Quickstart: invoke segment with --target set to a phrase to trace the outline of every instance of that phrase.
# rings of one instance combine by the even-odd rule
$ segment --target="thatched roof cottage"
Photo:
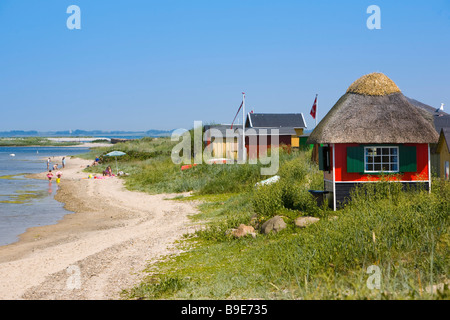
[[[359,183],[374,182],[378,181],[381,173],[389,174],[393,173],[401,175],[399,182],[412,185],[424,184],[426,189],[430,189],[430,167],[429,144],[438,142],[438,135],[431,121],[419,110],[408,101],[394,82],[382,73],[373,73],[364,76],[354,82],[318,125],[311,134],[307,143],[323,145],[319,150],[319,166],[324,172],[324,181],[325,191],[329,191],[329,199],[333,208],[337,208],[349,198],[351,190]]]

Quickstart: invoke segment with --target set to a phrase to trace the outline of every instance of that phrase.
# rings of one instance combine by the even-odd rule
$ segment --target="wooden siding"
[[[361,185],[365,183],[374,183],[372,182],[341,182],[335,184],[336,200],[336,204],[337,208],[341,208],[345,204],[351,199],[351,193],[357,185]],[[425,190],[429,191],[429,186],[428,182],[422,182],[413,181],[409,182],[391,182],[394,183],[402,183],[403,187],[414,188],[422,188]]]
[[[237,142],[237,138],[236,140],[235,138],[233,142],[226,142],[226,139],[215,139],[211,142],[212,141],[207,141],[207,145],[209,146],[210,145],[212,149],[212,156],[216,158],[227,158],[237,160],[237,147],[238,149]]]
[[[359,144],[335,144],[335,177],[336,181],[374,181],[379,180],[381,174],[367,174],[356,172],[348,172],[347,167],[347,147],[359,147]],[[428,144],[405,144],[405,146],[416,147],[416,172],[406,172],[401,174],[400,180],[405,181],[421,181],[429,179],[428,162]],[[370,145],[376,146],[376,144],[372,144]]]
[[[440,171],[441,173],[440,166],[440,157],[438,153],[433,153],[435,154],[431,154],[431,165],[432,175],[434,176],[441,177]]]
[[[333,185],[332,181],[326,180],[324,180],[324,191],[328,191],[329,192],[326,196],[327,201],[330,208],[333,208],[334,204],[333,191]]]
[[[264,150],[260,150],[260,137],[258,136],[246,136],[246,146],[249,160],[250,159],[255,159],[259,156],[260,157],[265,155]],[[274,146],[277,147],[283,144],[290,147],[291,145],[291,136],[289,135],[282,135],[278,136],[278,145]],[[267,141],[265,144],[266,150],[269,150],[271,147],[271,136],[268,134],[266,137]]]
[[[295,131],[297,136],[299,136],[303,135],[304,129],[302,128],[294,128]]]
[[[450,150],[448,150],[447,144],[445,140],[445,138],[442,138],[437,148],[437,152],[439,153],[439,164],[440,178],[445,179],[445,163],[446,161],[450,162]]]

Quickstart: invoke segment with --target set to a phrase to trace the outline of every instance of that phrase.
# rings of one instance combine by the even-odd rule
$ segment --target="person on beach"
[[[64,170],[65,166],[65,157],[63,157],[62,160],[62,167]]]
[[[54,164],[53,166],[53,170],[57,170],[58,168],[58,164]]]
[[[56,175],[57,177],[56,181],[59,185],[62,174],[59,170],[57,173],[56,171]]]
[[[112,170],[110,166],[109,165],[105,171],[103,171],[103,176],[112,176]]]
[[[53,176],[52,170],[49,170],[47,174],[47,177],[49,181],[51,181]]]
[[[49,170],[50,162],[51,161],[50,158],[50,156],[47,160],[47,170]]]

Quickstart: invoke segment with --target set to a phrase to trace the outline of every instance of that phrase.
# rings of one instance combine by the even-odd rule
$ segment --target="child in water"
[[[60,181],[62,174],[59,170],[56,174],[57,178],[56,177],[56,181],[59,185]]]
[[[49,180],[50,182],[53,176],[52,172],[50,169],[48,173],[47,172],[47,176]]]

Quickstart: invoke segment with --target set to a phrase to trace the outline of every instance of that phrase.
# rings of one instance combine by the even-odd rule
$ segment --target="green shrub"
[[[275,216],[283,207],[283,187],[280,182],[276,182],[271,184],[258,187],[252,198],[252,202],[254,210],[258,214],[268,218]]]

